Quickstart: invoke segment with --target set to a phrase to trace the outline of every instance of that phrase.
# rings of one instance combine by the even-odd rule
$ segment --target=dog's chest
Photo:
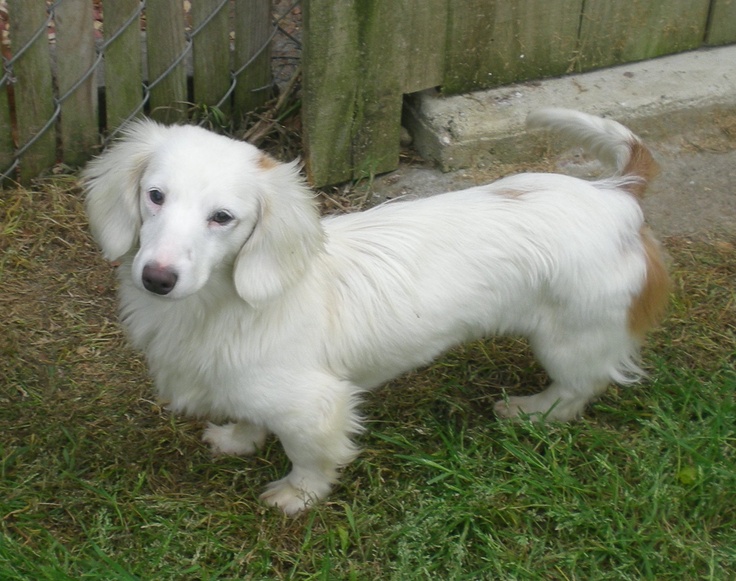
[[[226,305],[214,305],[196,301],[166,302],[137,293],[121,293],[123,321],[135,346],[144,352],[159,395],[176,411],[198,416],[229,417],[233,409],[243,410],[257,407],[265,388],[263,379],[271,373],[270,369],[278,367],[272,354],[281,352],[274,344],[276,339],[270,335],[268,327],[245,305],[234,303]]]

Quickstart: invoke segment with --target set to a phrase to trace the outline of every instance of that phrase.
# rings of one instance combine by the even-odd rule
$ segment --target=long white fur
[[[389,203],[368,211],[320,219],[315,199],[299,177],[296,165],[277,164],[252,146],[190,126],[167,127],[141,120],[84,171],[91,228],[107,259],[119,259],[121,317],[133,344],[145,353],[159,394],[175,411],[227,423],[209,426],[203,437],[216,453],[251,454],[271,432],[278,436],[294,466],[286,477],[271,484],[261,498],[293,515],[327,494],[342,467],[357,454],[350,436],[361,429],[356,407],[361,392],[426,363],[460,342],[494,334],[525,335],[553,381],[548,390],[534,396],[502,399],[496,406],[498,415],[546,414],[549,419],[571,420],[610,383],[636,380],[638,341],[628,329],[629,308],[644,286],[648,268],[640,233],[644,219],[636,199],[621,187],[629,177],[592,183],[555,174],[521,174],[484,186],[422,199]],[[560,129],[613,163],[618,176],[626,163],[629,144],[637,138],[619,124],[572,111],[550,110],[533,115],[532,124]],[[167,295],[148,291],[141,279],[146,265],[177,274],[176,284]],[[225,226],[211,220],[216,211],[227,211],[235,219]],[[163,204],[152,203],[149,192],[154,189],[166,195]]]

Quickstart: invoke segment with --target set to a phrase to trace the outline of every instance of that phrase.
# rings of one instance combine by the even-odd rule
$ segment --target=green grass
[[[535,391],[546,379],[522,342],[515,340],[480,342],[460,347],[429,368],[408,375],[368,397],[363,407],[369,429],[360,439],[364,452],[344,473],[340,486],[326,502],[293,520],[263,506],[256,500],[264,484],[284,474],[289,464],[276,441],[255,458],[212,458],[200,440],[201,423],[172,417],[156,403],[141,357],[129,349],[115,319],[113,269],[102,261],[87,234],[78,194],[70,181],[58,177],[31,190],[5,190],[1,195],[0,282],[0,580],[129,579],[562,579],[731,579],[736,571],[736,398],[733,240],[664,240],[673,258],[675,292],[669,317],[651,339],[645,354],[651,380],[632,388],[612,388],[578,424],[554,425],[499,422],[493,417],[492,404],[504,388]]]

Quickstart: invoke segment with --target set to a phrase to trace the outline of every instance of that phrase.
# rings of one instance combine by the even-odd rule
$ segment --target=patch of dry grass
[[[671,237],[664,240],[665,247],[672,259],[671,270],[675,286],[668,316],[663,326],[655,332],[650,341],[650,350],[666,354],[673,366],[689,369],[699,369],[707,372],[736,361],[736,300],[734,292],[736,288],[736,263],[734,257],[736,250],[736,239],[693,239],[678,237]]]

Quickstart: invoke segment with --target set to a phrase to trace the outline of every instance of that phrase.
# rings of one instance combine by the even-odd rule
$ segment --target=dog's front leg
[[[359,421],[354,410],[356,388],[344,381],[335,380],[331,386],[313,393],[309,401],[300,401],[301,405],[290,410],[288,417],[269,427],[279,438],[286,453],[292,463],[292,470],[287,476],[270,484],[260,497],[269,505],[278,507],[287,515],[295,515],[327,496],[338,477],[339,469],[353,460],[358,452],[349,435],[360,430]]]

